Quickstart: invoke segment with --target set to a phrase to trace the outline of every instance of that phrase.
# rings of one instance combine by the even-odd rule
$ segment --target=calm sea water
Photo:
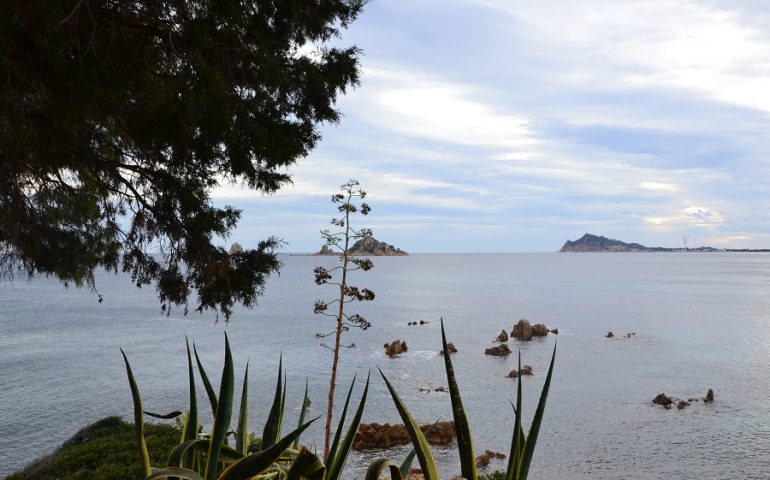
[[[508,330],[521,317],[559,329],[561,334],[523,344],[509,342],[534,369],[536,376],[524,379],[525,417],[531,420],[554,343],[558,340],[555,373],[533,465],[533,479],[694,479],[767,478],[770,465],[770,254],[676,254],[579,254],[419,255],[375,259],[375,268],[354,278],[378,297],[358,310],[374,324],[370,330],[349,332],[347,339],[358,347],[343,352],[341,373],[343,391],[356,372],[361,380],[372,370],[372,388],[363,421],[398,422],[398,415],[375,368],[379,366],[392,381],[420,423],[452,418],[448,394],[419,392],[420,387],[446,385],[440,350],[439,318],[443,316],[449,338],[460,350],[453,358],[478,448],[508,452],[514,417],[508,400],[515,399],[515,382],[505,377],[517,359],[488,357],[482,352],[501,329]],[[119,349],[127,351],[148,410],[165,411],[187,407],[185,335],[195,341],[211,377],[218,379],[223,357],[223,331],[229,333],[239,376],[250,359],[251,424],[259,432],[269,409],[280,353],[288,373],[287,427],[294,428],[305,381],[309,382],[314,414],[322,414],[331,356],[315,339],[315,333],[330,330],[332,324],[311,312],[314,299],[333,298],[333,288],[315,286],[311,269],[318,264],[333,265],[334,259],[287,255],[281,275],[272,279],[259,308],[237,311],[228,326],[209,315],[161,315],[152,289],[136,290],[124,276],[99,274],[98,287],[105,300],[101,305],[88,291],[65,288],[47,279],[0,285],[0,477],[53,449],[80,428],[106,415],[132,416],[131,398]],[[649,402],[658,392],[681,398],[702,397],[710,387],[717,393],[714,404],[696,403],[683,411],[656,408]],[[382,454],[401,460],[407,449],[352,456],[347,475],[360,478],[367,461]],[[457,456],[452,448],[434,449],[446,475],[459,471]],[[406,339],[410,351],[397,360],[384,357],[383,342]],[[319,421],[304,439],[321,446],[322,426]],[[505,461],[496,460],[489,469],[505,469]],[[406,326],[409,321],[429,320],[425,326]],[[604,338],[608,330],[616,333],[615,339]],[[633,331],[633,338],[616,338]]]

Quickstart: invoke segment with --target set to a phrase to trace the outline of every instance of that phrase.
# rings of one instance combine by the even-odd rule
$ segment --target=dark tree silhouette
[[[262,291],[267,277],[279,267],[274,251],[280,242],[273,237],[232,256],[212,242],[231,233],[239,218],[238,209],[214,207],[209,193],[221,183],[236,183],[269,195],[291,181],[287,169],[319,142],[318,124],[338,121],[339,113],[334,107],[337,95],[358,82],[358,48],[334,48],[329,42],[361,12],[362,0],[271,1],[101,0],[5,0],[0,17],[0,277],[50,275],[66,283],[94,287],[94,269],[129,272],[137,286],[155,284],[163,309],[172,304],[187,306],[190,295],[198,293],[197,309],[217,309],[228,318],[236,301],[250,307]]]

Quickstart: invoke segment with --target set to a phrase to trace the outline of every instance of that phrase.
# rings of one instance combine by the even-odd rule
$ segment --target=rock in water
[[[611,331],[610,331],[606,334],[606,338],[613,338],[614,336],[613,332]]]
[[[528,365],[523,365],[520,372],[514,369],[506,376],[509,378],[517,378],[519,375],[519,373],[524,376],[531,376],[533,375],[533,371],[532,367]]]
[[[396,425],[372,423],[368,424],[361,423],[354,439],[353,449],[357,450],[378,449],[382,449],[410,443],[410,439],[405,427],[401,424]],[[452,442],[455,436],[454,422],[448,421],[435,424],[425,424],[419,426],[420,430],[425,434],[427,442],[433,445],[446,445]]]
[[[527,319],[520,319],[513,327],[512,331],[511,336],[519,340],[526,341],[531,340],[532,336],[532,327]]]
[[[485,355],[500,356],[505,356],[510,355],[511,351],[507,344],[501,344],[496,346],[487,348],[485,351]]]
[[[549,332],[548,328],[543,324],[536,324],[532,326],[532,336],[542,337],[543,336],[547,336]]]
[[[663,393],[659,393],[653,400],[653,403],[659,405],[669,408],[670,408],[671,405],[673,401]]]
[[[447,348],[449,352],[450,355],[454,353],[457,353],[457,350],[455,346],[452,342],[448,342],[447,344]],[[445,353],[442,349],[439,353],[439,355],[444,355]]]
[[[356,256],[406,256],[408,253],[387,243],[378,241],[372,237],[364,237],[354,243],[348,250],[349,255]],[[316,255],[334,255],[339,253],[335,252],[325,244]]]
[[[714,401],[714,393],[712,388],[708,389],[707,393],[703,402],[710,403]]]
[[[503,329],[500,334],[496,337],[496,341],[501,343],[503,342],[507,342],[509,339],[508,335],[504,329]]]
[[[399,340],[395,341],[385,345],[386,353],[388,356],[392,358],[398,355],[407,351],[407,345],[405,341]]]

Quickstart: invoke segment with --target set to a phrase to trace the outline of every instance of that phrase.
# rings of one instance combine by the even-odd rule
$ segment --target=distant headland
[[[692,248],[681,248],[649,247],[636,243],[627,243],[617,240],[587,233],[575,241],[567,240],[560,250],[560,252],[770,252],[770,249],[720,249],[708,246],[704,246]]]
[[[406,256],[408,253],[387,243],[379,241],[371,237],[366,237],[355,242],[349,250],[349,255],[356,256]],[[316,255],[339,255],[339,253],[325,244]]]

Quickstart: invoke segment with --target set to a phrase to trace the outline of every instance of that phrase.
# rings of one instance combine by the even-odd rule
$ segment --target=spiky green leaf
[[[302,446],[297,455],[293,461],[285,479],[288,480],[298,480],[302,479],[313,480],[324,480],[325,476],[326,468],[320,458],[310,452]]]
[[[279,360],[279,367],[278,376],[273,403],[263,430],[262,441],[262,450],[266,449],[276,444],[280,434],[280,427],[282,420],[283,387],[282,386],[283,377],[282,368],[282,354]]]
[[[381,375],[384,380],[396,407],[408,432],[413,445],[424,476],[424,480],[439,480],[438,469],[429,446],[425,437],[400,398],[392,385],[385,376],[383,372],[380,370]]]
[[[472,437],[469,422],[464,409],[458,385],[456,381],[455,375],[448,347],[442,317],[441,322],[441,331],[443,355],[447,377],[456,435],[461,467],[461,476],[467,480],[477,480],[477,475],[476,464]]]
[[[357,376],[355,374],[354,377],[349,388],[343,408],[340,417],[333,441],[330,446],[329,454],[326,460],[327,466],[330,470],[331,465],[334,461],[341,437],[346,416],[350,400]]]
[[[319,417],[317,417],[296,430],[295,430],[269,448],[258,453],[246,456],[223,471],[217,480],[247,480],[263,472],[271,466],[284,452],[299,435],[310,425]]]
[[[300,412],[297,429],[303,424],[306,415],[308,404],[308,383],[306,379],[306,384],[305,389],[302,406]],[[291,448],[298,449],[299,447],[299,443],[300,439],[298,436],[293,443]]]
[[[133,400],[134,412],[135,435],[139,450],[142,469],[145,477],[151,474],[151,468],[148,451],[144,436],[143,419],[143,408],[140,393],[131,369],[130,364],[124,351],[121,349],[125,364],[128,378]]]
[[[391,480],[404,480],[397,464],[391,460],[386,458],[379,458],[372,462],[368,468],[364,480],[380,480],[383,472],[386,468],[389,470]]]
[[[345,436],[338,448],[332,462],[328,467],[328,472],[326,480],[338,480],[341,476],[348,456],[353,444],[361,419],[364,410],[367,397],[370,380],[370,375],[368,375],[364,390],[358,407]],[[341,421],[337,431],[344,427]]]
[[[249,442],[248,441],[248,370],[249,366],[247,361],[243,383],[238,425],[236,433],[236,450],[244,455],[248,453]]]
[[[232,414],[234,383],[234,372],[233,361],[228,338],[225,333],[225,364],[223,369],[218,400],[216,413],[207,456],[206,461],[205,476],[206,480],[214,480],[216,476],[220,454],[227,434],[230,428],[230,422]]]
[[[190,349],[189,342],[186,336],[186,346],[188,365],[189,399],[189,411],[184,425],[182,437],[182,443],[193,440],[197,440],[199,426],[198,419],[197,396],[195,384],[195,378]],[[186,468],[192,468],[195,461],[193,452],[181,457],[180,466]]]
[[[555,359],[556,346],[555,344],[549,368],[534,417],[527,436],[522,457],[521,465],[519,471],[519,480],[526,480],[529,470],[543,416],[551,381]]]
[[[204,387],[207,393],[211,407],[212,415],[216,415],[217,407],[218,402],[216,394],[211,384],[200,359],[194,341],[193,344],[193,350]]]

